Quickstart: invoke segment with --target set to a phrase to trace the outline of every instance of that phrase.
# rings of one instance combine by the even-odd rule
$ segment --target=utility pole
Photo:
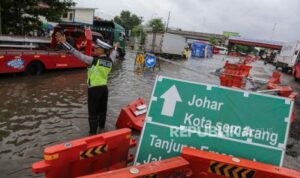
[[[273,40],[274,33],[277,25],[277,23],[275,22],[273,27],[271,36],[271,40]]]
[[[171,11],[169,11],[168,16],[166,27],[166,30],[165,31],[167,32],[169,26],[170,16]]]

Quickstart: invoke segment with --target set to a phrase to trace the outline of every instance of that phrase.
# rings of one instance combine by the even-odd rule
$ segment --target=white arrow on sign
[[[166,116],[173,117],[174,111],[175,111],[176,103],[178,102],[182,102],[182,100],[175,85],[174,85],[168,89],[160,98],[164,99],[164,102],[161,114]]]

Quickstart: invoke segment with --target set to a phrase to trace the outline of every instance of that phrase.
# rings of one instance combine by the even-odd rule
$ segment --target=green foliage
[[[217,39],[215,38],[217,37],[211,36],[209,39],[209,43],[213,46],[217,45],[218,43]]]
[[[163,23],[162,18],[155,18],[151,20],[150,20],[148,24],[152,29],[152,31],[156,33],[159,32],[164,32],[165,28],[165,24]]]
[[[132,35],[135,36],[139,36],[143,34],[141,33],[145,33],[141,25],[137,26],[135,26],[132,30]]]
[[[44,16],[47,20],[52,21],[59,21],[62,14],[68,10],[70,6],[75,4],[70,0],[1,0],[2,32],[5,34],[25,35],[29,35],[32,31],[40,29],[42,23],[39,19],[39,16]],[[39,6],[40,3],[43,3],[43,7]]]
[[[137,26],[135,26],[132,30],[132,35],[134,36],[141,37],[141,44],[144,44],[146,36],[146,33],[141,25]]]
[[[252,53],[256,53],[257,51],[254,47],[250,46],[236,45],[235,44],[235,48],[234,46],[236,52],[240,52],[248,54]]]
[[[118,16],[114,17],[114,21],[124,27],[126,31],[126,34],[128,34],[129,30],[132,30],[135,26],[139,26],[142,22],[142,18],[137,16],[138,15],[133,14],[129,11],[123,11],[125,10],[121,11],[120,16]]]
[[[76,4],[72,1],[74,0],[42,0],[46,3],[44,4],[48,4],[50,8],[42,11],[41,12],[42,15],[45,16],[48,21],[60,21],[61,16],[68,11],[70,7],[75,5]]]

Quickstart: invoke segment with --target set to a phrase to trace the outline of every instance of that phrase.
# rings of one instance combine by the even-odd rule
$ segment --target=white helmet
[[[107,50],[112,49],[112,46],[104,42],[99,39],[97,39],[96,42],[97,46],[99,46],[99,47]]]

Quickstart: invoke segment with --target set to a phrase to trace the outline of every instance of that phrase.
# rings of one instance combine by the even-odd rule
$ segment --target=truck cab
[[[65,34],[67,40],[72,46],[86,55],[93,56],[95,44],[93,41],[95,41],[99,38],[104,38],[100,33],[93,32],[88,28],[82,25],[70,24],[58,24],[54,29],[54,31],[51,37],[50,48],[44,49],[6,49],[0,50],[0,73],[18,73],[25,72],[31,75],[37,75],[41,74],[45,70],[61,69],[72,68],[83,68],[87,66],[86,64],[77,58],[72,54],[63,50],[61,46],[57,42],[55,36],[56,32],[60,32]]]
[[[292,42],[284,44],[282,48],[280,53],[275,57],[275,65],[276,69],[281,68],[283,72],[287,72],[292,71],[293,68],[296,63],[297,59],[299,55],[300,47],[300,43],[299,41],[297,42]]]

